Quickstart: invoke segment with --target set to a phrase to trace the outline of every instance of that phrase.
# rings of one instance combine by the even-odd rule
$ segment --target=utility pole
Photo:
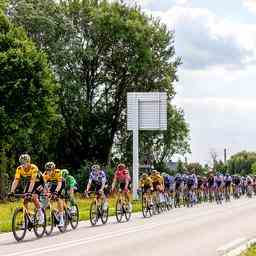
[[[226,164],[227,156],[227,150],[228,149],[224,148],[224,164]]]

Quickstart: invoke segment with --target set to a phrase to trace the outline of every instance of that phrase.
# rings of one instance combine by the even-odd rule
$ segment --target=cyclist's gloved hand
[[[58,192],[56,191],[54,191],[52,195],[53,197],[53,199],[57,199],[58,197]]]
[[[24,198],[26,200],[30,200],[32,197],[32,193],[25,193]]]
[[[84,196],[85,197],[89,197],[87,189],[86,192],[85,190],[83,194]]]
[[[126,193],[129,191],[128,188],[124,188],[123,192],[124,191]]]

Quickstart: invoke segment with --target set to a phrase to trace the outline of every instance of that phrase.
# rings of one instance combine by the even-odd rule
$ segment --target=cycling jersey
[[[62,181],[62,177],[61,170],[57,169],[54,169],[51,173],[50,175],[50,173],[46,171],[43,175],[44,178],[46,182],[53,183],[63,182]]]
[[[161,185],[161,184],[165,184],[164,183],[163,177],[159,174],[155,175],[151,174],[153,175],[150,175],[150,177],[153,183],[157,183]]]
[[[20,180],[21,178],[30,179],[30,181],[36,181],[37,177],[38,177],[39,171],[37,166],[33,164],[31,164],[26,168],[21,165],[16,169],[15,178],[16,179]]]
[[[169,175],[168,175],[164,177],[164,183],[166,187],[169,187],[173,185],[174,183],[174,177]]]
[[[95,170],[91,171],[89,178],[89,183],[94,182],[98,184],[106,183],[107,180],[105,172],[103,170],[97,171],[93,171]]]
[[[148,187],[152,187],[152,179],[150,177],[147,177],[143,179],[142,177],[140,180],[140,187],[142,187],[142,188],[147,186]]]
[[[65,188],[66,190],[75,189],[77,185],[77,183],[74,177],[70,175],[68,175],[65,179]]]
[[[131,179],[131,178],[127,169],[118,169],[120,170],[116,170],[114,178],[119,182],[121,183],[125,183],[128,179],[129,182]]]
[[[29,190],[30,182],[35,182],[35,184],[33,188],[32,193],[40,194],[43,189],[45,185],[45,183],[41,172],[39,171],[37,166],[33,164],[31,164],[26,168],[25,169],[22,165],[17,168],[16,171],[15,175],[15,179],[20,180],[20,179],[24,179],[25,183],[26,183],[24,192],[27,193]]]

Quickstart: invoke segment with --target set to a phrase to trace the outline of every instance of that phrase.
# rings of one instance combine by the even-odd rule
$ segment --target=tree
[[[25,27],[30,37],[48,54],[57,79],[61,85],[60,95],[61,112],[65,121],[65,128],[58,145],[59,157],[73,166],[78,167],[82,159],[95,160],[105,163],[109,160],[114,138],[122,129],[126,121],[126,93],[133,91],[167,91],[169,101],[174,95],[173,81],[177,80],[176,74],[177,68],[180,64],[180,58],[175,57],[174,44],[174,35],[166,27],[157,20],[147,16],[137,7],[129,7],[123,3],[111,3],[107,1],[85,0],[56,1],[52,0],[12,0],[7,12],[14,22]],[[163,159],[168,156],[163,152],[160,157]],[[168,140],[166,134],[164,139]]]
[[[256,161],[256,152],[252,152],[242,151],[231,156],[227,163],[228,169],[232,174],[236,174],[237,173],[242,175],[246,175],[251,173],[253,165]]]
[[[36,49],[35,45],[28,39],[23,29],[15,26],[8,21],[2,10],[0,10],[0,149],[1,147],[0,156],[1,161],[0,168],[0,176],[6,172],[13,173],[18,154],[24,152],[28,152],[35,156],[32,160],[38,160],[43,161],[49,157],[48,150],[54,142],[55,132],[58,126],[59,118],[56,114],[57,100],[56,92],[58,88],[54,80],[48,64],[46,55]]]

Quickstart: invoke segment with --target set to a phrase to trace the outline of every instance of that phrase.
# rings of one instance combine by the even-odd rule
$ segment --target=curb
[[[223,252],[222,256],[238,256],[243,252],[245,251],[254,244],[256,244],[256,238],[252,238],[254,239],[247,240],[247,241],[244,239],[243,243],[241,239],[241,243],[237,244],[236,245],[235,247],[231,248],[230,247],[228,251]]]

